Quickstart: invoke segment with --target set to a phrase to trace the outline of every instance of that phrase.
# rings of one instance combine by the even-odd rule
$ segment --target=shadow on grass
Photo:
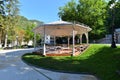
[[[83,54],[79,56],[75,57],[42,57],[38,55],[31,54],[27,54],[23,56],[23,60],[28,63],[30,63],[37,66],[38,68],[38,66],[44,68],[53,70],[57,70],[67,72],[65,71],[69,72],[84,73],[86,73],[93,74],[100,78],[102,80],[119,80],[120,78],[120,77],[116,72],[116,70],[120,70],[120,48],[118,48],[114,49],[107,46],[96,48],[90,48]],[[94,45],[93,47],[95,47]]]

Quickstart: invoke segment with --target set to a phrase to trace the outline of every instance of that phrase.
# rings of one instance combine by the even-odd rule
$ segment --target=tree
[[[3,22],[4,20],[2,15],[0,13],[0,46],[1,44],[2,36],[3,26]]]
[[[0,48],[2,44],[1,45],[2,37],[3,26],[4,16],[5,15],[4,8],[4,1],[2,1],[4,0],[0,1]]]
[[[16,40],[18,40],[21,46],[21,43],[24,39],[24,41],[28,41],[32,39],[33,39],[34,33],[32,31],[33,28],[38,25],[43,23],[43,22],[36,20],[29,20],[23,16],[20,16],[19,13],[19,0],[2,0],[3,2],[0,1],[0,45],[2,40],[2,43],[4,43],[4,47],[7,47],[7,43],[15,43]]]
[[[60,12],[58,13],[59,17],[60,17],[64,20],[69,21],[73,21],[77,19],[77,5],[75,1],[76,0],[71,0],[71,2],[69,2],[64,6],[59,8]]]
[[[2,16],[5,12],[4,11],[4,1],[2,1],[4,0],[0,1],[0,13]]]
[[[115,18],[114,23],[114,27],[115,29],[120,28],[120,23],[119,25],[120,21],[120,0],[119,1],[115,3],[117,4],[114,6],[114,11],[115,15],[114,16]],[[108,34],[111,34],[111,26],[110,28],[111,20],[112,20],[111,17],[111,12],[110,5],[114,3],[115,1],[116,0],[110,0],[107,6],[107,14],[106,23],[106,27]]]
[[[19,11],[19,4],[18,6],[19,2],[18,0],[6,0],[5,5],[5,18],[6,16],[5,21],[6,21],[5,26],[5,39],[4,43],[5,41],[4,47],[8,46],[7,45],[7,41],[9,36],[8,37],[8,32],[11,32],[12,28],[13,30],[16,24],[17,24],[15,20],[16,18],[17,20],[16,16],[18,15]]]
[[[91,35],[93,35],[89,38],[94,39],[98,39],[104,36],[105,32],[104,22],[106,17],[106,8],[107,2],[106,4],[105,0],[79,0],[76,4],[74,0],[70,1],[72,2],[68,2],[65,6],[61,7],[60,8],[60,12],[58,13],[61,18],[66,21],[72,21],[70,20],[74,21],[73,20],[77,21],[81,23],[83,23],[90,26],[92,28]]]
[[[118,19],[120,20],[119,18],[120,15],[119,12],[120,12],[119,9],[120,9],[120,7],[119,6],[120,4],[119,3],[120,3],[120,1],[118,3],[117,0],[110,0],[108,4],[108,18],[107,18],[108,19],[107,21],[108,21],[108,26],[110,26],[110,27],[108,27],[108,29],[112,35],[112,42],[111,42],[111,46],[112,48],[116,48],[115,36],[114,36],[115,29],[116,27],[119,27],[119,23],[118,22],[120,22],[120,21],[117,21]],[[117,12],[117,10],[119,11]],[[118,13],[118,14],[117,14]],[[117,14],[117,15],[116,14]],[[116,26],[116,27],[115,26]]]
[[[116,12],[115,16],[115,28],[120,28],[120,0],[116,3],[115,12]]]
[[[23,16],[20,16],[20,22],[19,20],[18,30],[16,30],[18,34],[21,34],[21,30],[24,34],[24,36],[22,36],[25,43],[26,41],[28,44],[29,41],[34,39],[34,34],[32,30],[34,30],[32,29],[38,25],[43,24],[43,22],[36,20],[29,20]],[[40,38],[37,34],[37,40],[40,39]],[[19,38],[19,43],[21,41]]]
[[[42,21],[34,20],[36,19],[32,20],[28,20],[31,22],[35,24],[36,24],[36,26],[43,24],[43,22]]]

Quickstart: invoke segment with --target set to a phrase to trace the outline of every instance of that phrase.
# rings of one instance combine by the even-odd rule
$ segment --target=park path
[[[26,64],[21,60],[21,56],[26,53],[31,52],[35,49],[31,48],[29,49],[22,49],[6,50],[0,50],[0,79],[3,80],[97,80],[97,78],[91,75],[74,74],[67,73],[63,73],[55,72],[51,71],[38,68],[32,67],[34,66],[29,66]]]

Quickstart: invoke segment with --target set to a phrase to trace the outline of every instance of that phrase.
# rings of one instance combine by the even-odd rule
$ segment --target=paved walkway
[[[21,60],[21,57],[24,53],[31,52],[35,49],[18,49],[16,50],[0,50],[0,79],[5,80],[97,80],[94,76],[90,75],[73,74],[66,73],[62,73],[54,72],[46,70],[33,67],[29,66],[26,64]]]

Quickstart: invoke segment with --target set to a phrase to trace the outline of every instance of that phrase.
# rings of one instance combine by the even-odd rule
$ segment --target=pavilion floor
[[[90,45],[87,44],[83,44],[85,45],[76,45],[74,49],[75,49],[75,53],[73,55],[72,52],[73,51],[72,48],[67,47],[55,46],[50,46],[48,47],[47,45],[46,50],[46,56],[73,56],[71,55],[75,56],[80,55],[85,49],[86,51],[86,48]],[[33,52],[33,53],[43,55],[43,49],[42,48],[38,50]]]

